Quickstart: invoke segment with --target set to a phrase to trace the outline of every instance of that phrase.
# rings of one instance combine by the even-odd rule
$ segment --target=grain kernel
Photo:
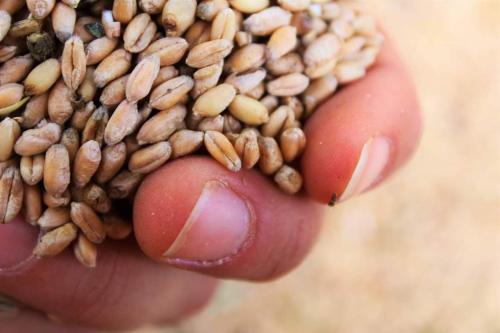
[[[52,257],[57,255],[61,253],[76,239],[77,235],[77,228],[73,223],[68,223],[49,232],[42,236],[39,243],[38,243],[32,253],[37,257]]]
[[[231,171],[236,172],[241,169],[241,161],[233,146],[229,140],[227,139],[225,135],[219,132],[209,131],[205,133],[204,142],[205,146],[208,151],[213,158],[224,166]]]
[[[45,155],[44,170],[44,186],[47,192],[54,195],[60,195],[66,191],[70,182],[71,176],[69,155],[64,145],[60,144],[55,144],[48,149]]]
[[[196,101],[193,107],[193,112],[198,115],[205,117],[213,117],[218,115],[224,111],[231,103],[236,95],[236,90],[232,85],[228,84],[221,84],[209,90],[199,97]]]
[[[71,90],[76,91],[85,78],[86,70],[86,57],[83,42],[78,36],[74,36],[66,41],[62,56],[61,65],[61,69],[63,78],[65,83]]]
[[[106,235],[102,221],[96,213],[85,203],[81,203],[73,202],[70,209],[70,216],[72,221],[83,233],[90,241],[96,244],[101,244],[104,240]]]
[[[243,95],[237,95],[234,99],[229,108],[232,115],[239,120],[248,125],[260,125],[266,123],[269,119],[268,111],[266,107],[261,103],[259,101]]]
[[[152,172],[163,165],[166,161],[170,158],[172,151],[170,143],[163,141],[141,149],[132,154],[129,161],[128,166],[130,171],[134,173],[147,174]]]
[[[25,94],[30,96],[33,95],[40,95],[50,90],[50,88],[54,85],[61,75],[61,67],[57,59],[48,59],[37,66],[30,72],[24,82],[25,90]]]
[[[152,88],[153,84],[155,80],[158,75],[160,68],[160,58],[156,55],[152,55],[145,58],[140,62],[136,66],[132,72],[127,82],[126,89],[126,97],[129,102],[137,102],[147,96],[150,92]]]

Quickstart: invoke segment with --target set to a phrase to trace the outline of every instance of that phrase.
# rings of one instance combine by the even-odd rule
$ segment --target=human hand
[[[341,202],[376,186],[408,160],[415,148],[421,132],[421,120],[414,88],[392,45],[387,41],[378,61],[365,78],[342,89],[313,115],[306,125],[308,145],[301,162],[306,192],[297,196],[284,195],[273,183],[256,171],[229,172],[207,157],[190,157],[171,162],[147,178],[137,194],[134,209],[134,227],[138,245],[133,240],[117,242],[109,241],[99,247],[99,262],[97,268],[90,270],[83,267],[68,253],[49,259],[23,262],[30,254],[37,237],[36,231],[20,220],[0,227],[0,292],[21,302],[23,306],[17,311],[0,303],[0,326],[3,332],[89,332],[89,329],[74,326],[111,329],[128,329],[148,323],[158,324],[175,321],[202,308],[212,296],[218,277],[260,281],[276,278],[296,267],[310,250],[320,229],[322,204],[326,205],[335,195]],[[45,314],[60,320],[65,324],[54,324]]]

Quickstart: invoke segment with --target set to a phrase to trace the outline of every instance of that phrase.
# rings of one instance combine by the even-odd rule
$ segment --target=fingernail
[[[356,167],[347,186],[339,200],[341,202],[349,199],[364,192],[369,189],[379,181],[390,159],[391,147],[391,143],[387,138],[380,136],[374,137],[367,141],[363,147]]]
[[[248,203],[225,184],[219,181],[211,181],[206,184],[185,225],[173,243],[163,255],[167,262],[183,264],[195,263],[201,263],[205,265],[216,264],[222,264],[238,253],[242,249],[249,238],[252,215]]]
[[[0,319],[3,319],[10,318],[14,317],[19,313],[20,309],[16,303],[16,302],[9,298],[5,296],[0,294]]]

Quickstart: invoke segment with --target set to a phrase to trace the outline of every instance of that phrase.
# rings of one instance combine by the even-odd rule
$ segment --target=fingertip
[[[230,172],[208,157],[189,157],[172,162],[148,177],[137,192],[134,210],[134,223],[137,240],[145,254],[159,262],[220,277],[226,277],[259,280],[274,278],[296,266],[304,257],[310,248],[319,230],[320,220],[318,207],[305,197],[286,195],[264,176],[255,171]]]
[[[391,43],[387,42],[376,65],[368,73],[366,77],[345,87],[318,109],[305,126],[305,130],[308,140],[308,146],[302,159],[302,167],[304,175],[306,191],[319,202],[329,203],[343,201],[373,188],[407,161],[414,151],[421,135],[422,125],[418,101],[414,86]]]

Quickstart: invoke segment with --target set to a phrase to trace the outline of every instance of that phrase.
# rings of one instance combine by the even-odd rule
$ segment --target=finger
[[[306,197],[286,195],[264,176],[255,171],[242,171],[235,173],[229,171],[208,157],[189,157],[171,162],[147,178],[141,186],[136,196],[134,208],[134,228],[138,242],[145,253],[153,259],[179,267],[209,274],[219,277],[264,280],[277,277],[295,267],[304,257],[310,249],[319,230],[320,219],[318,206]]]
[[[418,103],[414,87],[392,44],[387,41],[376,65],[368,71],[366,77],[345,87],[316,111],[306,124],[305,130],[308,140],[307,148],[302,159],[302,168],[307,192],[316,199],[324,203],[338,199],[343,201],[371,189],[389,176],[407,160],[414,151],[421,134],[422,127]]]
[[[97,333],[97,331],[87,329],[79,326],[62,324],[43,314],[26,308],[22,305],[15,302],[8,302],[0,300],[0,325],[2,333],[36,332],[37,333],[65,333],[69,332],[76,333]]]
[[[64,323],[74,323],[84,326],[108,329],[129,329],[146,324],[177,320],[196,311],[208,302],[215,288],[214,279],[188,272],[160,266],[147,259],[140,251],[133,240],[116,242],[108,240],[99,249],[98,266],[94,269],[88,269],[80,265],[69,250],[54,258],[28,262],[20,265],[14,265],[14,269],[0,271],[0,293],[8,295],[28,306],[61,319]],[[0,267],[13,267],[14,261],[11,252],[30,253],[34,245],[33,237],[34,228],[17,219],[12,224],[0,226]],[[18,263],[23,257],[17,256]]]

